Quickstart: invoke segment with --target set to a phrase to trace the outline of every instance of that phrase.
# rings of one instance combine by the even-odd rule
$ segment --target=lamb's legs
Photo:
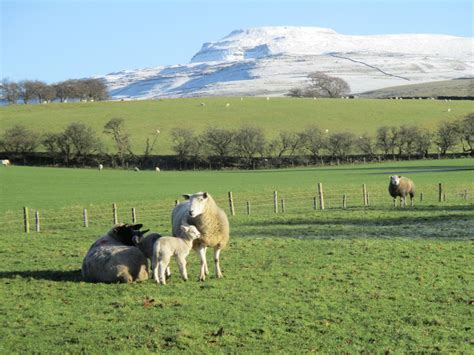
[[[171,276],[170,266],[168,264],[168,267],[166,269],[165,275],[167,279]]]
[[[181,256],[176,256],[176,260],[179,268],[180,273],[184,281],[187,281],[188,279],[186,265],[186,261],[185,257]]]
[[[215,248],[214,251],[214,257],[216,276],[218,278],[222,278],[223,276],[220,269],[219,260],[220,253],[221,249],[217,248]]]
[[[155,277],[155,281],[159,282],[163,285],[167,284],[166,283],[165,272],[167,267],[168,267],[170,259],[170,257],[163,256],[165,257],[160,257],[158,261],[158,265],[159,281],[158,279],[157,281]]]
[[[207,266],[206,257],[206,249],[205,247],[198,249],[199,257],[200,255],[201,265],[200,272],[199,281],[205,281],[206,275]]]

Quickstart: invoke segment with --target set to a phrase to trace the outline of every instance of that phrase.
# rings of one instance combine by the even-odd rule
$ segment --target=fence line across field
[[[243,193],[236,195],[229,191],[226,198],[219,196],[215,198],[216,202],[225,209],[225,204],[229,205],[227,211],[230,216],[243,215],[256,215],[279,214],[315,210],[321,210],[339,208],[344,209],[355,207],[389,206],[391,200],[386,190],[382,190],[379,186],[372,189],[370,185],[363,184],[357,189],[354,185],[347,188],[334,187],[324,188],[322,183],[318,183],[312,191],[292,190],[279,191],[275,190],[271,193]],[[21,224],[25,233],[30,233],[33,225],[37,233],[60,228],[82,227],[86,228],[104,223],[116,224],[123,221],[139,222],[153,218],[170,215],[172,208],[180,202],[177,200],[164,202],[135,205],[129,203],[119,204],[113,203],[107,208],[103,205],[91,205],[87,208],[72,207],[59,211],[46,210],[24,207],[22,217],[16,216],[9,210],[5,215],[5,221],[1,223],[0,230]],[[442,203],[453,200],[462,202],[474,199],[471,189],[463,187],[450,187],[450,191],[440,182],[437,186],[437,191],[419,192],[416,203]]]

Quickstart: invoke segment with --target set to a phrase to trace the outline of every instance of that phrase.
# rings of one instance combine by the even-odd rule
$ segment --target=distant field
[[[474,110],[471,101],[456,101],[448,102],[432,100],[361,100],[274,98],[269,99],[252,97],[236,97],[220,98],[173,99],[124,102],[73,103],[61,104],[4,106],[0,108],[0,135],[7,128],[17,124],[23,124],[40,133],[63,130],[69,123],[80,121],[92,126],[110,148],[112,146],[111,139],[102,133],[104,124],[112,118],[119,117],[125,119],[127,131],[131,133],[132,141],[135,153],[140,154],[143,150],[147,136],[151,137],[158,128],[161,132],[155,154],[172,154],[170,132],[174,127],[183,126],[194,128],[198,132],[202,132],[208,127],[218,127],[237,128],[243,125],[261,126],[269,138],[276,136],[278,132],[286,130],[291,131],[300,130],[313,123],[332,132],[347,130],[359,134],[367,133],[374,134],[377,128],[384,125],[395,125],[408,124],[434,128],[440,121],[462,117]],[[206,105],[200,106],[201,101]]]
[[[470,353],[474,341],[472,330],[474,286],[472,280],[474,205],[474,158],[390,163],[304,169],[207,172],[135,172],[115,170],[69,169],[17,167],[0,168],[0,300],[0,353],[140,353],[146,352],[233,353],[376,353],[389,352]],[[170,231],[170,211],[181,193],[209,190],[227,212],[227,191],[234,191],[237,214],[230,217],[231,235],[230,246],[220,254],[224,279],[214,279],[210,251],[208,255],[211,277],[203,283],[196,282],[199,263],[195,252],[188,257],[190,282],[180,281],[174,261],[171,266],[174,273],[166,286],[158,286],[151,280],[137,284],[95,284],[82,281],[80,269],[83,258],[92,242],[112,226],[111,202],[117,202],[121,221],[130,222],[130,207],[137,207],[138,222],[153,230],[167,235]],[[418,191],[415,208],[393,208],[387,192],[388,175],[401,174],[414,178]],[[23,233],[21,208],[24,204],[41,212],[42,232]],[[326,193],[326,210],[313,210],[312,202],[317,182],[322,182]],[[273,213],[273,189],[284,195],[287,203],[285,213]],[[366,183],[371,197],[370,207],[362,207],[362,183]],[[89,229],[82,226],[82,207],[87,207],[91,217]],[[438,203],[438,183],[443,183],[448,200]],[[348,209],[340,208],[342,193],[348,193]],[[252,213],[247,215],[244,201],[251,201]],[[423,191],[424,201],[418,200]]]
[[[397,96],[400,97],[407,97],[414,96],[425,97],[448,96],[474,96],[474,79],[458,79],[456,80],[451,80],[431,82],[420,84],[404,85],[392,87],[389,87],[360,94],[361,96],[373,98],[384,98]]]

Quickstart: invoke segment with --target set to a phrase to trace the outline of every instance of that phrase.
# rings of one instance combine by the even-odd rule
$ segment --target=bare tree
[[[349,154],[353,147],[355,140],[355,134],[348,132],[343,132],[339,133],[335,133],[330,135],[327,143],[327,147],[330,153],[334,157],[338,157],[343,158]]]
[[[322,72],[315,72],[308,75],[310,82],[309,88],[311,96],[315,96],[329,97],[333,98],[335,97],[339,97],[350,92],[350,88],[348,84],[345,80],[336,77],[330,76]]]
[[[176,153],[181,164],[186,162],[200,147],[199,146],[198,138],[195,134],[193,129],[187,128],[175,128],[171,131],[171,135],[173,140],[173,144],[172,148]]]
[[[56,93],[56,97],[61,101],[59,102],[64,102],[71,98],[79,98],[79,94],[77,90],[77,80],[68,80],[60,82],[59,82],[53,85],[55,89]]]
[[[301,148],[305,151],[309,153],[313,162],[316,162],[319,155],[320,150],[324,148],[326,144],[327,139],[319,128],[315,126],[311,126],[299,133],[301,141]]]
[[[29,104],[28,103],[36,94],[36,86],[34,81],[28,80],[24,80],[19,83],[20,89],[20,96],[25,104]]]
[[[301,147],[302,142],[301,135],[295,132],[284,131],[279,133],[278,137],[274,139],[269,143],[268,148],[269,152],[277,158],[281,158],[282,156],[286,154],[291,157],[295,154],[297,150]]]
[[[448,150],[455,146],[458,141],[459,137],[459,131],[458,126],[456,122],[442,122],[438,128],[436,133],[435,142],[438,146],[441,155],[445,155]]]
[[[357,146],[363,154],[370,156],[368,157],[373,157],[376,153],[376,148],[377,146],[375,141],[374,138],[365,133],[361,136],[359,138],[356,142]]]
[[[461,140],[462,147],[464,152],[468,153],[472,156],[474,156],[474,113],[471,113],[458,122],[458,133]]]
[[[75,122],[66,127],[64,133],[64,137],[71,142],[72,146],[74,150],[75,157],[84,162],[88,155],[100,152],[102,145],[95,132],[91,127],[79,122]]]
[[[18,83],[9,81],[10,80],[5,79],[1,81],[0,87],[1,95],[3,99],[7,100],[8,103],[12,104],[16,104],[17,101],[20,95],[20,87]]]
[[[124,131],[124,119],[120,118],[113,118],[107,122],[104,126],[104,133],[112,135],[114,141],[116,146],[117,152],[117,157],[119,160],[121,166],[124,167],[127,153],[132,154],[131,150],[130,139],[130,135]]]
[[[254,157],[258,154],[263,155],[265,147],[265,137],[262,129],[258,127],[243,126],[237,131],[234,140],[234,145],[233,145],[236,155],[242,158],[248,167],[254,167]]]
[[[417,134],[418,134],[417,138],[415,142],[415,147],[416,153],[420,155],[423,158],[427,157],[431,146],[432,145],[433,135],[429,130],[424,128],[419,128]]]
[[[18,124],[4,131],[3,137],[1,141],[1,145],[4,151],[10,153],[19,154],[23,154],[33,152],[39,144],[39,136],[35,133],[24,126]]]
[[[232,148],[232,144],[235,137],[235,131],[223,128],[210,127],[203,133],[203,141],[210,155],[217,156],[221,165],[224,163],[225,158],[229,156],[231,152]]]
[[[292,97],[303,97],[304,95],[304,90],[301,88],[293,88],[289,90],[289,92],[285,95]]]
[[[416,144],[418,140],[420,135],[420,129],[416,126],[412,126],[402,125],[399,130],[399,140],[401,149],[404,153],[408,155],[409,159],[417,150]]]

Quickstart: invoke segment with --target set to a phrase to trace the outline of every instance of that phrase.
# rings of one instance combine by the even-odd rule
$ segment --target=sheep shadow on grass
[[[29,278],[37,280],[44,280],[60,282],[78,282],[83,281],[81,270],[59,271],[61,270],[37,270],[33,271],[4,271],[0,272],[0,279],[8,279]]]

